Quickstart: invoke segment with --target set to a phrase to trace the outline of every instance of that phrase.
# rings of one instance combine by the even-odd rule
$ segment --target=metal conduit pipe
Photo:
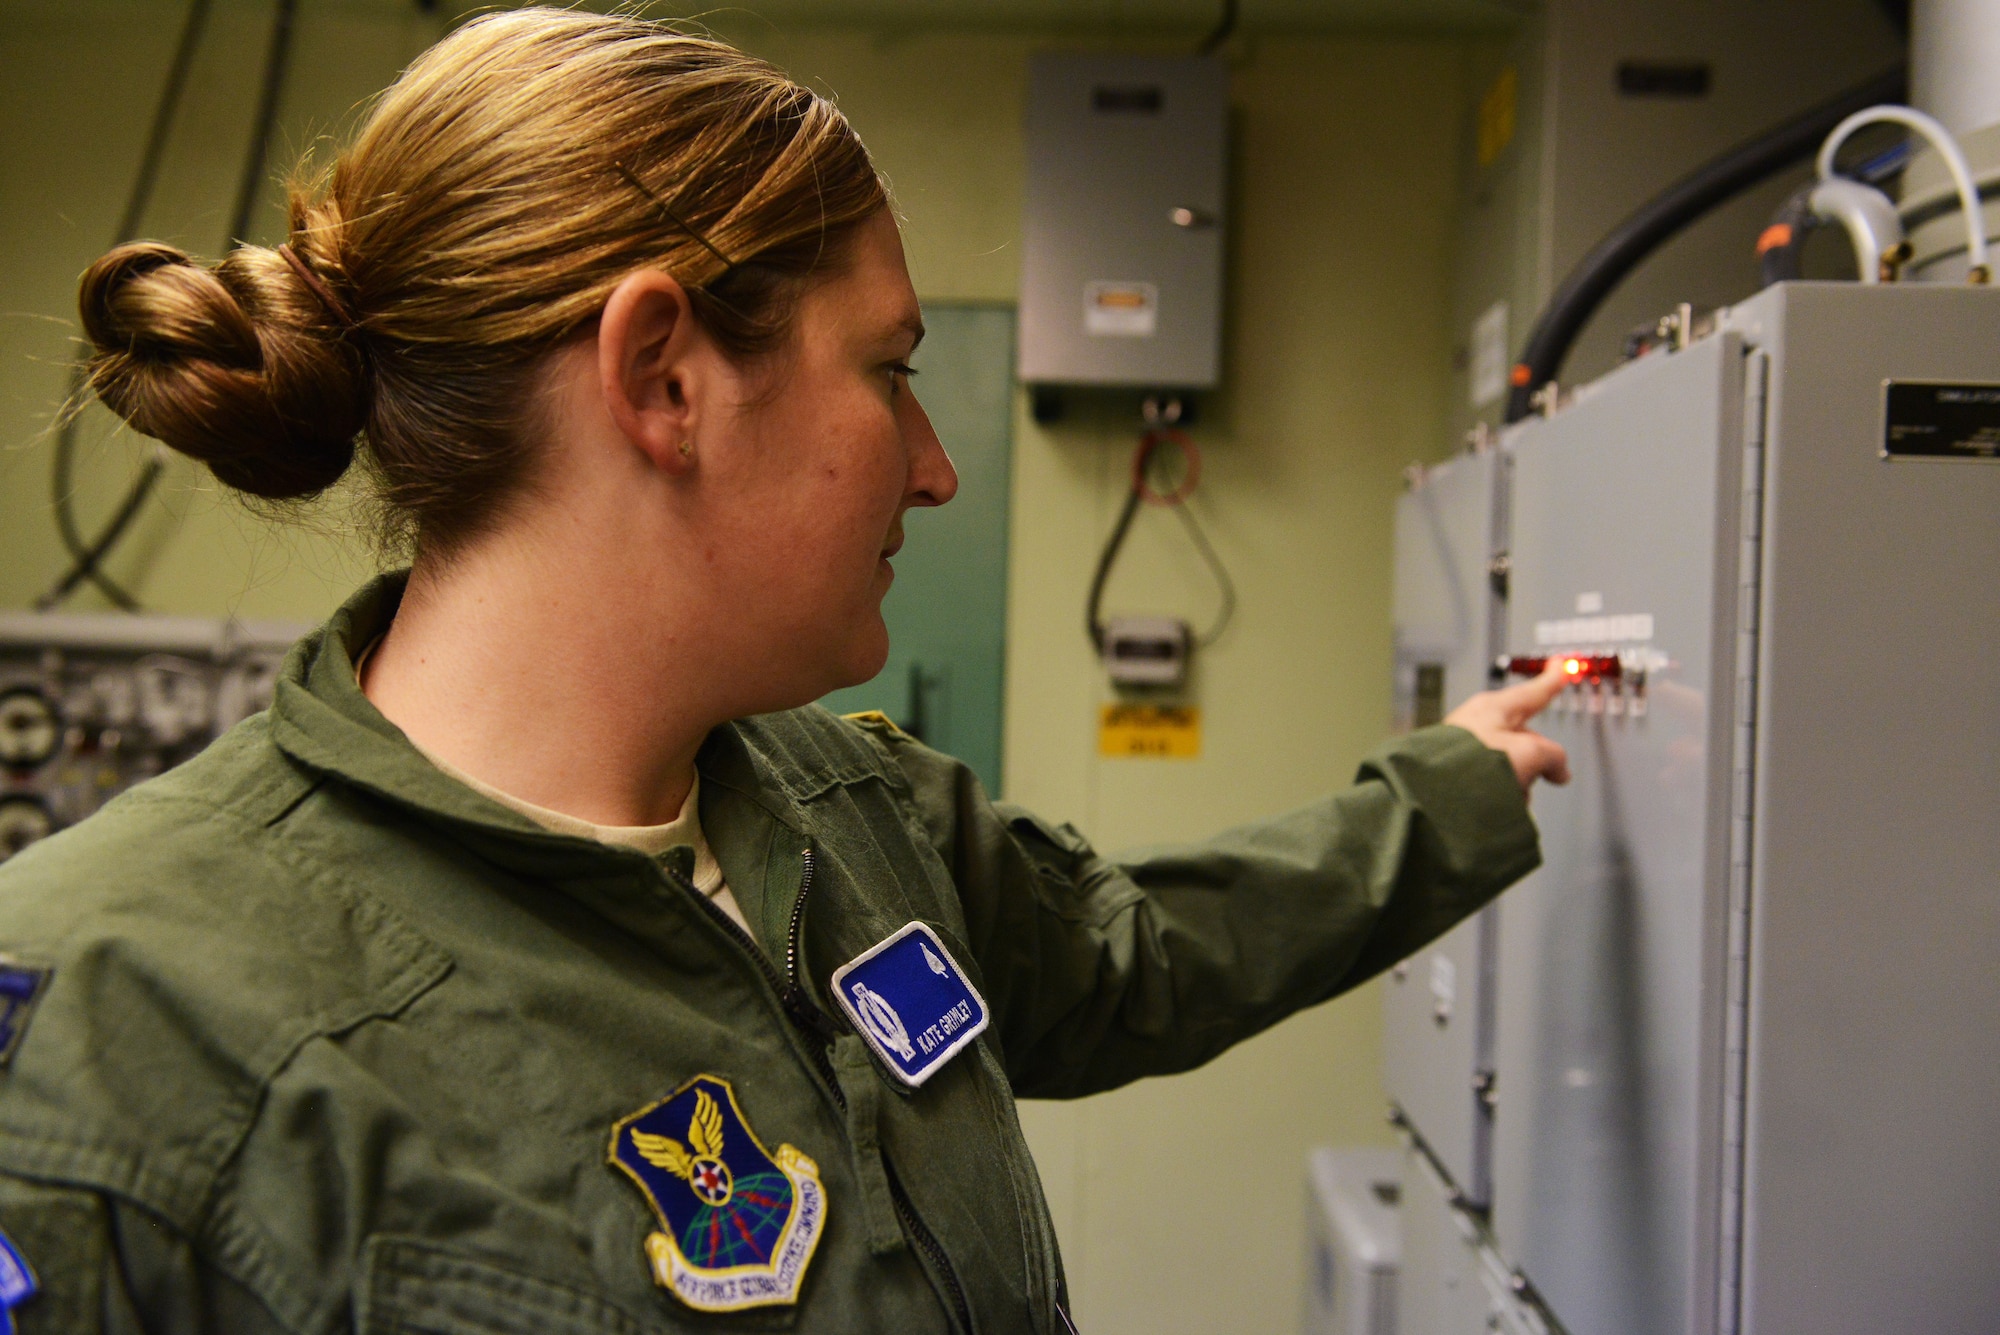
[[[1574,267],[1537,318],[1511,375],[1505,421],[1516,422],[1532,413],[1536,391],[1556,378],[1580,330],[1615,286],[1660,245],[1712,209],[1790,165],[1811,158],[1825,136],[1854,112],[1885,102],[1899,101],[1905,94],[1909,77],[1898,67],[1766,131],[1697,169],[1641,207],[1610,233]]]

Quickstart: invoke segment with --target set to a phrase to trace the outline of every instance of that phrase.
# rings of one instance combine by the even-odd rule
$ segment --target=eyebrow
[[[920,315],[912,315],[899,321],[890,332],[906,332],[913,335],[911,353],[922,343],[927,331]]]

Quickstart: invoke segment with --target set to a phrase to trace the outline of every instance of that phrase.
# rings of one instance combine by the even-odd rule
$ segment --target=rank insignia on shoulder
[[[903,730],[889,715],[879,710],[869,710],[841,715],[844,720],[867,726],[878,726],[898,735],[906,735]]]
[[[656,1282],[698,1311],[727,1311],[795,1302],[824,1225],[827,1205],[816,1162],[787,1143],[768,1153],[744,1117],[728,1081],[705,1073],[686,1083],[666,1098],[616,1123],[608,1160],[636,1183],[662,1225],[644,1244]]]
[[[920,1086],[988,1027],[989,1009],[932,928],[920,922],[911,923],[833,972],[831,989],[850,1020],[889,1070],[908,1086]]]
[[[33,1011],[52,972],[49,968],[30,966],[0,954],[0,1068],[7,1066],[15,1054]],[[4,1293],[0,1293],[0,1301],[4,1301]]]
[[[13,1310],[29,1300],[39,1291],[38,1282],[24,1257],[4,1232],[0,1232],[0,1333],[11,1335],[14,1330]]]

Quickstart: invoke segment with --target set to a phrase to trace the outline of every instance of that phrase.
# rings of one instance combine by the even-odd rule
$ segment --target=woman
[[[1102,859],[1074,831],[989,802],[967,770],[876,719],[838,720],[806,703],[880,670],[887,646],[879,609],[909,507],[947,503],[957,481],[908,381],[921,323],[886,197],[862,146],[833,107],[738,52],[633,19],[531,10],[479,19],[431,50],[388,93],[321,192],[295,191],[287,246],[237,249],[212,271],[161,245],[122,247],[87,273],[81,299],[99,397],[239,490],[270,499],[316,494],[348,469],[358,436],[381,497],[414,541],[414,569],[371,583],[293,653],[270,712],[0,871],[0,989],[13,988],[0,1100],[0,1228],[24,1266],[0,1291],[26,1331],[625,1331],[711,1329],[1063,1331],[1068,1325],[1056,1241],[1012,1100],[1076,1095],[1199,1064],[1245,1036],[1365,979],[1449,927],[1536,863],[1526,788],[1563,770],[1561,749],[1522,728],[1556,683],[1491,694],[1375,755],[1355,788],[1280,820],[1134,861]]]

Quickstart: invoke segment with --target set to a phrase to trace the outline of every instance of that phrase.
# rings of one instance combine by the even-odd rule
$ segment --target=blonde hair
[[[758,59],[640,18],[533,9],[483,16],[428,50],[386,93],[319,189],[296,178],[290,189],[289,251],[238,245],[213,269],[157,242],[121,246],[95,263],[81,280],[80,311],[95,352],[88,369],[96,395],[140,431],[205,462],[222,482],[260,498],[313,496],[342,477],[363,440],[388,508],[406,517],[425,549],[447,549],[483,528],[522,481],[532,450],[535,373],[551,350],[594,320],[620,278],[641,266],[667,270],[683,284],[705,329],[736,358],[766,357],[786,340],[802,292],[844,262],[853,232],[888,201],[865,149],[837,108]]]

